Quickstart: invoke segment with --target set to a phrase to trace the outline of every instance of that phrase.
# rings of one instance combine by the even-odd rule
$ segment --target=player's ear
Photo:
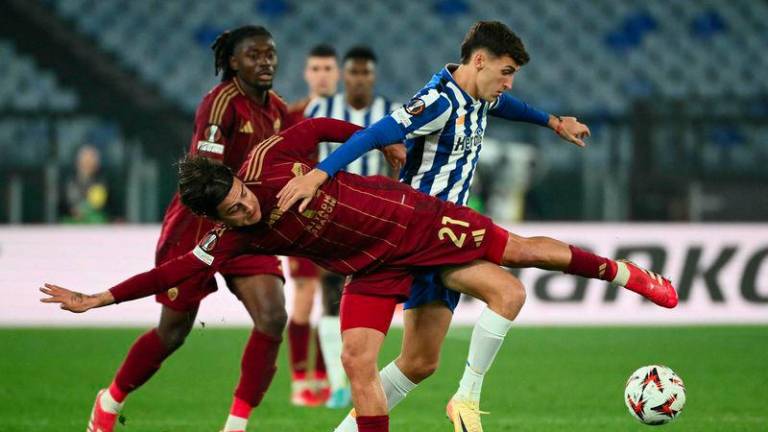
[[[485,62],[486,64],[487,58],[486,53],[482,50],[477,50],[474,54],[472,58],[472,62],[476,69],[481,70],[485,67]]]
[[[231,55],[233,56],[230,56],[229,61],[230,68],[235,71],[238,71],[239,69],[239,63],[237,58],[235,55]]]

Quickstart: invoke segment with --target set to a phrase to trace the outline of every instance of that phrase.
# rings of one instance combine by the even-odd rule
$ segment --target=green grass
[[[484,418],[485,431],[644,431],[648,429],[631,418],[623,404],[622,395],[624,381],[635,368],[651,362],[670,365],[686,382],[688,403],[681,417],[663,429],[670,431],[768,431],[768,327],[725,327],[514,328],[485,381],[483,407],[492,414]],[[132,341],[143,329],[0,329],[0,431],[83,431],[96,390],[108,384]],[[240,352],[248,334],[246,329],[197,329],[192,333],[187,342],[146,386],[131,396],[124,411],[127,423],[117,431],[217,431],[223,423],[238,374]],[[392,431],[451,431],[443,415],[444,403],[454,390],[461,372],[471,328],[454,329],[446,340],[440,371],[415,390],[393,413]],[[299,409],[288,405],[288,369],[283,346],[279,372],[262,406],[255,410],[249,431],[331,431],[346,412],[321,409]],[[386,363],[398,353],[401,332],[392,330],[381,358]]]

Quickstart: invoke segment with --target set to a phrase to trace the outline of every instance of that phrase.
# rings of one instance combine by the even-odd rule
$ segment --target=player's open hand
[[[40,291],[49,296],[39,300],[44,303],[56,303],[60,304],[60,308],[75,313],[82,313],[87,311],[92,308],[99,307],[104,305],[104,295],[88,295],[70,290],[53,284],[45,283],[44,287],[40,287]],[[107,295],[111,298],[111,293]]]
[[[406,155],[407,153],[404,144],[400,143],[384,146],[381,150],[384,155],[386,160],[394,172],[398,173],[404,165],[406,160]]]
[[[586,147],[586,143],[583,141],[592,134],[589,129],[585,124],[581,123],[574,117],[559,117],[559,121],[554,128],[555,132],[563,139],[580,147]]]
[[[278,202],[278,209],[283,212],[287,211],[296,203],[300,201],[298,211],[303,212],[314,196],[319,187],[328,179],[328,174],[321,170],[315,168],[305,175],[296,177],[290,180],[277,194]]]

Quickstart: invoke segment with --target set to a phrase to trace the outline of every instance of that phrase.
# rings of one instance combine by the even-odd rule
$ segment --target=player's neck
[[[475,99],[478,99],[478,91],[476,83],[476,77],[472,70],[471,70],[466,66],[462,64],[451,73],[455,82],[457,83],[459,87]]]
[[[265,105],[267,101],[268,90],[259,89],[249,85],[249,84],[239,78],[240,77],[235,76],[236,81],[237,80],[240,87],[247,96],[255,102],[261,105]]]
[[[346,93],[346,103],[353,108],[357,110],[361,110],[367,108],[372,103],[373,99],[373,94],[366,95],[362,95],[355,97],[353,97]]]

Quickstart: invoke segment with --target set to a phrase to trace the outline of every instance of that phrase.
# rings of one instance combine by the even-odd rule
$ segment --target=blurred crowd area
[[[307,96],[303,73],[307,50],[321,42],[333,45],[340,54],[353,45],[367,45],[376,52],[376,92],[393,101],[406,101],[445,64],[458,61],[461,38],[475,20],[503,20],[521,37],[532,59],[517,76],[511,94],[553,114],[578,116],[593,132],[585,151],[564,143],[547,129],[492,120],[485,136],[471,205],[501,220],[680,221],[753,221],[768,218],[768,80],[764,72],[768,67],[768,2],[751,0],[482,0],[369,1],[225,0],[6,0],[0,25],[0,223],[158,222],[175,186],[172,164],[188,146],[194,110],[204,94],[216,83],[210,44],[223,30],[245,24],[262,24],[274,34],[280,61],[274,89],[290,103]]]

